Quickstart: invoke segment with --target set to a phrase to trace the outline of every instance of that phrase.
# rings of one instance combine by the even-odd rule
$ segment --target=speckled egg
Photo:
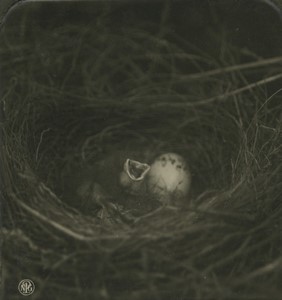
[[[148,188],[149,192],[157,196],[158,200],[164,203],[168,197],[181,198],[185,197],[188,193],[190,187],[191,181],[191,175],[186,162],[183,157],[177,154],[173,153],[165,153],[156,158],[152,164],[150,170],[148,174]]]

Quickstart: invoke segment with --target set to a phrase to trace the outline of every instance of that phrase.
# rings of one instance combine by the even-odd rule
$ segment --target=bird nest
[[[278,299],[281,294],[280,282],[282,269],[281,250],[281,176],[282,172],[281,151],[281,94],[275,84],[282,76],[277,65],[282,63],[281,57],[261,59],[230,44],[219,32],[218,41],[224,50],[216,57],[195,47],[164,25],[157,31],[154,24],[142,24],[136,27],[113,28],[100,20],[96,27],[67,25],[52,31],[33,28],[23,40],[21,33],[11,35],[8,29],[1,33],[1,66],[4,83],[1,99],[3,108],[1,157],[3,229],[3,286],[6,299],[17,299],[15,285],[23,278],[31,278],[36,286],[35,299],[268,299]],[[112,188],[119,170],[115,163],[123,158],[152,158],[163,152],[176,152],[186,159],[192,174],[192,186],[185,203],[181,206],[141,205],[150,203],[150,197],[125,195],[121,188],[117,193]],[[75,194],[79,184],[84,177],[98,186],[89,198]],[[128,217],[126,209],[136,212]],[[126,205],[119,210],[121,200]]]

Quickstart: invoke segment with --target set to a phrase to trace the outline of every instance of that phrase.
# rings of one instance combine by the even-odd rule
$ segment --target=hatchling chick
[[[150,166],[149,165],[145,163],[141,163],[135,160],[127,159],[126,160],[122,170],[119,176],[119,179],[120,183],[128,193],[135,195],[140,195],[146,193],[147,189],[146,184],[146,180],[144,180],[146,175],[150,170]]]

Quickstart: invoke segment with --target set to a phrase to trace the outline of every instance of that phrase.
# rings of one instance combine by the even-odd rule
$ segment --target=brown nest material
[[[282,106],[281,91],[274,84],[281,77],[281,57],[258,59],[230,45],[220,36],[219,40],[224,50],[217,59],[191,45],[164,26],[162,32],[156,33],[146,27],[110,28],[103,24],[95,28],[68,25],[38,34],[35,27],[28,39],[20,40],[20,36],[11,36],[8,29],[1,33],[1,55],[7,59],[0,61],[5,85],[2,92],[1,103],[3,108],[1,162],[2,186],[2,274],[3,294],[5,299],[18,299],[17,283],[24,278],[31,278],[36,286],[33,299],[213,299],[278,299],[281,294],[282,261],[281,256],[282,171],[281,148],[281,116]],[[126,222],[115,206],[125,195],[111,192],[112,181],[117,172],[107,164],[117,153],[155,156],[162,151],[179,153],[187,159],[192,173],[192,189],[184,207],[159,207],[139,214],[132,222]],[[74,186],[86,167],[96,181],[110,193],[110,202],[95,192],[89,203],[85,203],[74,194]],[[104,218],[97,211],[97,206],[105,211]],[[240,64],[241,56],[249,61]],[[266,88],[271,83],[273,92]]]

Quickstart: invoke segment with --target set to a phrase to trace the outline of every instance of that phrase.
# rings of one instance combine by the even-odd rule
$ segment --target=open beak
[[[130,178],[131,179],[134,181],[139,181],[143,180],[145,176],[148,172],[150,170],[150,166],[149,165],[145,163],[141,163],[137,161],[129,159],[127,159],[124,165],[124,170]]]

